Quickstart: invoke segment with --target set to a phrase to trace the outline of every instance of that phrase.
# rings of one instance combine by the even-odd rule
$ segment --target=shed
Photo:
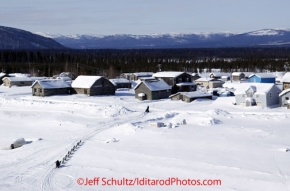
[[[4,77],[3,80],[3,85],[8,87],[17,86],[31,86],[32,84],[32,79],[28,77],[22,76],[24,77]]]
[[[206,93],[200,91],[196,91],[194,92],[179,92],[170,96],[169,98],[172,100],[181,100],[189,103],[190,102],[191,102],[196,99],[201,98],[212,99],[212,94]]]
[[[130,89],[132,85],[130,81],[128,79],[124,78],[119,78],[115,79],[110,79],[111,83],[114,85],[116,90],[120,88],[128,88]]]
[[[236,82],[240,83],[242,79],[246,78],[245,77],[245,74],[242,72],[233,72],[232,75],[232,82]]]
[[[35,96],[42,96],[40,97],[55,95],[70,94],[70,91],[71,87],[65,80],[61,79],[48,79],[44,80],[36,80],[31,87],[32,89],[32,95]]]
[[[111,81],[110,81],[106,78],[102,76],[86,76],[80,75],[82,76],[78,76],[72,83],[72,93],[75,94],[85,94],[89,96],[100,95],[114,95],[115,93],[115,87],[112,83]]]
[[[221,86],[225,83],[223,81],[214,79],[215,78],[200,78],[195,81],[196,84],[204,87],[208,89],[211,88],[223,87]]]
[[[168,85],[164,80],[160,79],[161,80],[149,80],[141,81],[136,85],[134,89],[135,91],[135,98],[142,100],[148,99],[149,100],[154,100],[168,98],[171,94],[171,86]]]
[[[255,83],[275,83],[276,81],[276,76],[270,73],[255,73],[257,74],[253,74],[248,78],[250,78],[250,82]]]

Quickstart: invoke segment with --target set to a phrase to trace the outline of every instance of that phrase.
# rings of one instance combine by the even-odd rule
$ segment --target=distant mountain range
[[[271,47],[274,46],[290,46],[290,29],[266,29],[241,34],[225,33],[211,33],[189,34],[168,34],[146,35],[127,35],[129,34],[117,35],[100,36],[92,35],[71,35],[67,36],[59,35],[50,35],[42,33],[37,33],[44,36],[49,37],[67,47],[77,49],[89,49],[112,48],[122,49],[151,48],[204,48],[209,47],[213,48],[224,47],[244,47],[267,46]]]
[[[221,33],[179,34],[166,34],[144,35],[131,35],[127,34],[117,35],[71,35],[53,35],[39,32],[34,34],[30,32],[13,28],[0,26],[0,49],[62,49],[66,48],[79,49],[130,49],[155,48],[209,48],[232,47],[273,47],[290,46],[290,29],[266,29],[239,34],[227,33]]]
[[[0,49],[7,49],[11,50],[12,49],[16,50],[23,49],[63,49],[67,47],[65,47],[54,40],[50,38],[48,38],[38,35],[32,33],[27,31],[8,27],[0,26]]]

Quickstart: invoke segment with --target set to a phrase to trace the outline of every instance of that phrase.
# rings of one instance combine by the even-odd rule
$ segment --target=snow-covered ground
[[[285,108],[265,108],[251,107],[247,108],[233,105],[234,97],[224,97],[213,100],[197,100],[191,103],[187,103],[180,101],[172,101],[167,99],[155,101],[137,101],[132,91],[117,91],[115,96],[98,96],[88,97],[84,95],[53,96],[44,98],[31,96],[31,87],[17,87],[7,88],[0,85],[0,190],[123,190],[175,190],[204,190],[243,191],[253,190],[257,191],[290,190],[290,152],[285,151],[290,145],[290,132],[289,127],[290,111]],[[170,178],[204,180],[220,180],[222,185],[210,186],[179,186],[175,185],[157,186],[126,185],[122,186],[103,186],[101,179],[107,180],[116,179],[120,180],[124,177],[133,180],[140,178],[166,180]],[[62,159],[73,146],[82,139],[81,144],[59,168],[55,170],[55,161]],[[8,146],[15,140],[22,137],[26,139],[26,144],[19,148],[11,150]],[[164,127],[156,128],[148,125],[153,122],[163,122],[165,125],[171,123],[173,128]],[[99,177],[101,178],[97,185],[79,185],[83,180],[90,179],[91,183]],[[150,106],[150,113],[144,113],[146,106]],[[182,124],[185,118],[186,124]]]

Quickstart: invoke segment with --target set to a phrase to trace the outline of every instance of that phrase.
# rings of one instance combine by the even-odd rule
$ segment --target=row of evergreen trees
[[[161,68],[162,71],[176,71],[199,72],[206,68],[209,71],[214,68],[220,68],[222,72],[249,71],[247,72],[270,71],[282,71],[287,70],[288,64],[290,57],[290,48],[220,48],[218,49],[160,49],[108,50],[40,50],[42,51],[22,50],[15,51],[7,50],[0,51],[0,66],[2,70],[11,73],[29,73],[36,76],[52,76],[64,72],[73,72],[78,75],[101,75],[110,78],[114,78],[122,73],[129,72],[157,72]]]

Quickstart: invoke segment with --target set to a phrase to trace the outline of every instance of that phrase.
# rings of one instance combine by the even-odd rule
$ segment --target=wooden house
[[[124,78],[120,78],[116,79],[110,79],[111,83],[114,84],[116,90],[122,88],[128,88],[130,89],[132,85],[130,81],[128,79]]]
[[[215,78],[200,78],[195,81],[196,85],[202,86],[208,89],[211,88],[213,88],[222,87],[224,83],[223,81],[214,79]]]
[[[190,102],[194,101],[195,99],[204,98],[208,99],[212,99],[212,94],[202,92],[198,91],[194,91],[196,92],[179,92],[170,96],[169,98],[172,100],[181,100],[189,103]]]
[[[39,96],[43,97],[48,96],[55,95],[70,94],[71,87],[65,80],[59,79],[46,79],[44,80],[37,80],[33,83],[31,87],[32,89],[32,95],[35,96]]]
[[[250,82],[255,83],[275,83],[276,81],[276,76],[270,73],[257,73],[255,74],[251,74],[253,75],[249,76],[250,80]]]
[[[163,79],[166,83],[172,87],[171,95],[172,94],[174,94],[178,92],[187,92],[194,91],[196,90],[196,86],[195,82],[192,82],[192,75],[185,72],[159,72],[152,75],[156,78],[154,79]]]
[[[114,95],[115,93],[115,87],[107,78],[100,76],[81,76],[83,75],[79,76],[72,82],[72,93],[75,94],[85,94],[89,96],[100,95]]]
[[[236,104],[248,107],[249,106],[255,106],[253,105],[264,107],[270,107],[268,106],[279,104],[279,94],[281,91],[275,84],[267,83],[243,83],[236,87],[235,94],[235,96]]]
[[[24,77],[5,77],[2,79],[3,83],[3,85],[8,87],[17,86],[31,86],[32,84],[32,79],[28,77],[22,76]]]
[[[134,89],[135,91],[135,98],[139,99],[140,100],[155,100],[167,98],[171,95],[171,86],[170,86],[163,80],[162,79],[158,80],[154,79],[155,80],[147,80],[141,81],[136,85]]]

